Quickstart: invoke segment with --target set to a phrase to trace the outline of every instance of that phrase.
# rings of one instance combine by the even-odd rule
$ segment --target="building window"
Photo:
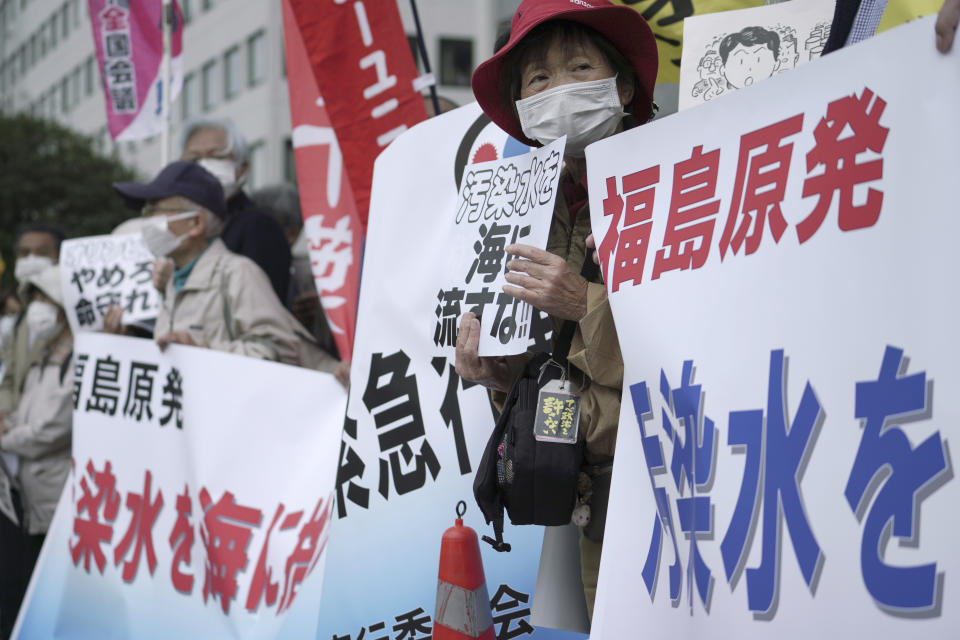
[[[50,19],[50,50],[54,49],[57,45],[59,34],[59,12],[54,12]]]
[[[85,63],[84,75],[85,95],[89,97],[93,94],[94,88],[94,76],[96,72],[94,56],[90,55],[87,59]]]
[[[31,35],[29,46],[29,56],[28,67],[32,67],[36,63],[37,59],[38,45],[37,38],[37,34],[35,33]]]
[[[62,38],[65,39],[69,36],[69,7],[68,3],[63,3],[61,10],[61,19],[60,19],[62,31]]]
[[[185,24],[190,24],[193,18],[192,4],[191,0],[181,0],[179,4],[184,21]]]
[[[60,82],[60,109],[62,113],[66,113],[70,110],[69,93],[69,76],[64,76]]]
[[[293,143],[291,138],[286,138],[284,142],[284,179],[288,182],[295,185],[297,184],[297,175]]]
[[[181,117],[183,121],[189,120],[195,112],[196,92],[196,81],[194,73],[189,73],[184,78],[181,93]]]
[[[418,74],[422,73],[421,69],[419,45],[417,35],[407,35],[408,45],[409,45]]]
[[[71,77],[71,103],[75,105],[79,104],[81,96],[81,66],[78,65],[73,71]]]
[[[239,92],[242,80],[242,65],[240,51],[240,47],[236,46],[229,49],[224,56],[224,97],[228,100],[236,96]]]
[[[210,61],[202,66],[201,77],[202,105],[204,112],[212,109],[216,104],[217,87],[216,78],[216,65],[215,61]]]
[[[461,39],[451,39],[441,38],[439,42],[440,58],[440,75],[439,82],[444,85],[469,87],[473,65],[473,44],[471,40]]]
[[[202,11],[206,12],[213,8],[213,4],[214,4],[213,0],[201,0],[201,3]]]
[[[264,80],[265,72],[264,62],[265,48],[265,35],[263,31],[259,31],[248,38],[247,45],[248,79],[248,85],[251,87],[256,86]]]
[[[80,26],[81,20],[80,0],[70,0],[72,5],[73,24],[75,28]],[[84,3],[84,13],[86,13],[86,3]]]

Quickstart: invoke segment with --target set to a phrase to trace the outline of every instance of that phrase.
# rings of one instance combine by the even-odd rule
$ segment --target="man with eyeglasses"
[[[113,184],[115,189],[131,207],[140,209],[146,219],[142,231],[145,242],[154,255],[171,259],[174,265],[173,275],[166,284],[154,329],[154,337],[161,349],[172,343],[205,347],[260,358],[332,371],[336,363],[331,357],[327,363],[316,362],[318,349],[311,336],[282,305],[264,272],[250,259],[230,252],[219,237],[227,214],[222,187],[215,177],[195,162],[176,161],[164,168],[152,182],[144,184],[129,182]],[[116,330],[120,325],[120,318],[105,318],[105,330]]]
[[[264,270],[281,301],[286,301],[289,292],[292,258],[283,230],[271,214],[258,206],[248,197],[243,188],[249,174],[249,149],[246,140],[234,123],[226,118],[202,118],[188,121],[183,129],[181,160],[195,162],[215,176],[223,188],[226,205],[226,217],[220,236],[227,248],[235,253],[249,257]]]

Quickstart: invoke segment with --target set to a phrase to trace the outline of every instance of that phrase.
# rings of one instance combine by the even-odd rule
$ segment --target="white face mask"
[[[59,307],[48,302],[35,300],[28,305],[25,319],[29,332],[29,341],[31,345],[37,341],[45,342],[54,336],[60,327],[58,320]]]
[[[143,239],[148,249],[155,257],[165,257],[178,248],[188,234],[177,236],[169,230],[169,222],[197,216],[200,211],[189,211],[171,216],[158,215],[151,217],[141,231]]]
[[[546,90],[524,99],[515,101],[522,130],[527,137],[547,144],[567,135],[565,155],[583,158],[585,146],[611,135],[616,129],[625,113],[621,104],[615,77],[562,85]]]
[[[16,260],[14,274],[18,283],[23,284],[26,279],[43,271],[54,264],[52,258],[30,254]]]
[[[233,161],[225,159],[213,158],[203,158],[198,160],[198,164],[214,176],[221,184],[224,191],[225,200],[231,198],[240,188],[243,182],[243,176],[239,181],[236,176],[236,166]]]

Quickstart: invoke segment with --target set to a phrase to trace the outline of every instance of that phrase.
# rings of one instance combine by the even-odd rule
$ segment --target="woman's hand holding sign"
[[[512,259],[507,264],[508,271],[505,278],[510,284],[503,287],[504,292],[552,316],[568,320],[580,321],[587,313],[587,280],[571,270],[564,259],[545,250],[522,244],[513,244],[506,247],[507,254],[526,259]]]
[[[502,357],[482,357],[478,355],[478,348],[481,329],[480,321],[472,312],[466,312],[461,318],[456,345],[455,368],[456,372],[462,379],[480,384],[487,388],[505,392],[509,391],[512,379],[506,360]]]

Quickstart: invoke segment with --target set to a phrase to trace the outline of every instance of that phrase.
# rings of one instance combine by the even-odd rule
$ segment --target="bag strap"
[[[570,320],[565,320],[555,343],[552,359],[563,367],[567,364],[567,356],[572,342],[572,338],[576,329],[577,322]],[[593,261],[589,250],[587,250],[580,273],[588,282],[592,282],[598,271],[598,265]]]

